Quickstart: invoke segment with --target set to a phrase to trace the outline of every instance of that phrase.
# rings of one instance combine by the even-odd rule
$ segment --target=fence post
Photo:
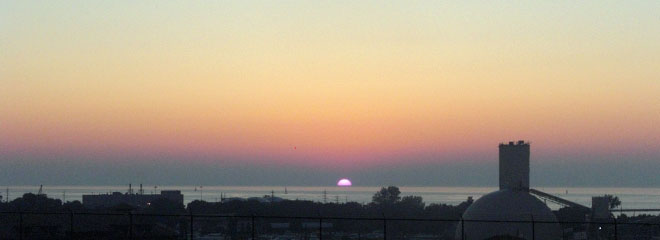
[[[133,215],[131,211],[128,212],[129,218],[129,238],[132,240],[134,239],[133,228]]]
[[[615,240],[618,240],[618,236],[617,221],[615,216],[614,219],[614,234]]]
[[[253,213],[251,216],[251,230],[252,240],[253,240],[257,239],[255,237],[255,216]]]
[[[74,233],[74,213],[72,209],[70,212],[70,239],[74,239],[75,238]]]
[[[19,230],[18,228],[19,234],[19,239],[22,240],[23,240],[23,213],[19,211]]]
[[[383,239],[386,240],[387,238],[387,220],[383,212]]]
[[[193,230],[194,226],[193,227],[194,221],[194,216],[191,210],[190,212],[190,235],[189,233],[190,237],[190,240],[193,240],[194,236]]]
[[[321,215],[319,215],[319,240],[322,240],[323,239],[323,235],[322,230],[323,230],[322,225],[323,219]]]
[[[467,239],[465,237],[464,220],[461,216],[460,223],[461,221],[461,239],[463,240]]]
[[[530,214],[531,218],[532,230],[532,240],[535,240],[535,223],[533,215]]]

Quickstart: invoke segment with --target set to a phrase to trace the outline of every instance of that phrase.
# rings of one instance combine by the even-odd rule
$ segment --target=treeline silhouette
[[[125,204],[102,208],[88,208],[79,201],[69,201],[64,203],[58,199],[49,198],[45,195],[28,193],[9,202],[0,202],[0,239],[178,239],[213,235],[225,239],[251,239],[253,233],[259,236],[295,235],[296,239],[313,239],[322,234],[325,239],[382,239],[385,235],[389,239],[416,238],[453,239],[463,212],[473,203],[471,198],[457,205],[439,204],[425,204],[421,196],[402,196],[398,187],[392,186],[382,188],[373,195],[371,202],[365,204],[354,202],[317,202],[305,200],[286,200],[272,196],[244,199],[225,199],[219,202],[193,201],[186,205],[164,199],[153,200],[147,207],[139,208]],[[657,226],[643,225],[660,223],[660,216],[639,215],[632,217],[622,215],[617,218],[619,235],[639,236],[640,232],[652,237],[657,233]],[[563,208],[554,212],[564,229],[585,230],[586,225],[581,223],[589,213],[579,209]],[[602,228],[612,230],[610,225],[604,224]],[[600,229],[598,224],[590,229]],[[451,221],[436,221],[444,218]]]
[[[144,238],[173,239],[190,233],[189,219],[178,215],[267,216],[280,217],[284,216],[293,218],[269,218],[261,217],[256,220],[255,225],[259,233],[296,232],[312,235],[317,231],[319,224],[318,218],[326,218],[322,223],[327,235],[333,232],[347,232],[365,234],[363,238],[368,238],[368,234],[375,232],[382,232],[384,222],[376,220],[338,220],[329,218],[337,217],[378,219],[382,218],[449,219],[459,219],[467,207],[472,203],[471,199],[457,205],[437,204],[425,204],[420,196],[401,196],[398,186],[383,187],[373,195],[372,202],[364,204],[355,202],[317,202],[305,200],[284,200],[270,196],[253,199],[226,199],[220,202],[192,201],[187,206],[164,199],[154,201],[144,208],[136,208],[123,203],[113,207],[90,209],[78,201],[65,202],[42,195],[28,193],[9,202],[0,203],[0,211],[7,213],[24,213],[20,217],[15,214],[3,214],[0,229],[0,239],[17,239],[18,228],[23,229],[21,233],[30,239],[67,237],[71,234],[68,225],[73,227],[77,239],[96,238],[106,236],[110,238],[121,238],[133,233],[137,234]],[[235,237],[244,236],[250,231],[253,219],[236,217],[218,218],[196,217],[193,232],[201,235],[217,233]],[[453,236],[456,222],[414,222],[393,220],[388,224],[387,235],[392,236],[404,234],[419,233]],[[42,215],[29,213],[68,213],[75,215],[70,218],[66,215]],[[143,216],[139,214],[166,215],[168,216]],[[124,214],[133,214],[129,222]],[[82,213],[93,213],[101,215],[86,215]],[[113,214],[108,217],[101,214]],[[22,225],[17,225],[20,220]]]
[[[193,213],[251,215],[281,216],[304,217],[316,217],[320,216],[331,217],[354,217],[379,218],[385,216],[391,218],[437,218],[443,216],[449,219],[459,219],[463,212],[472,202],[468,200],[456,206],[444,204],[431,204],[427,206],[421,196],[407,196],[401,197],[398,187],[390,186],[379,191],[372,197],[372,202],[365,204],[354,202],[330,202],[326,203],[303,200],[268,201],[272,196],[263,196],[264,201],[258,201],[254,200],[242,201],[208,202],[196,200],[188,204],[186,209]]]

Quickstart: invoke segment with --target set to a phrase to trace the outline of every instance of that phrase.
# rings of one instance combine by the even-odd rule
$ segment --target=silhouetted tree
[[[609,204],[610,209],[613,209],[621,205],[621,201],[620,200],[617,196],[609,195],[604,195],[604,197],[608,198]]]
[[[46,195],[42,195],[30,193],[26,193],[21,197],[17,198],[13,200],[9,203],[11,209],[21,211],[33,211],[38,212],[59,211],[61,210],[62,204],[61,200],[57,199],[48,198]]]
[[[404,196],[400,201],[399,205],[409,208],[421,209],[423,210],[425,206],[425,202],[424,204],[423,199],[421,196]]]
[[[400,193],[401,193],[398,187],[394,186],[390,186],[386,188],[382,187],[380,191],[376,192],[372,198],[372,202],[378,205],[385,206],[389,206],[395,203],[400,200]]]
[[[76,200],[72,201],[69,201],[63,204],[62,206],[63,210],[68,211],[80,212],[84,212],[86,209],[80,201]]]

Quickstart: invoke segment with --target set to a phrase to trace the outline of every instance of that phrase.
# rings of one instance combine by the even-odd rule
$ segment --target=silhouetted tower
[[[530,156],[530,143],[521,140],[516,143],[512,142],[505,144],[503,143],[499,145],[499,182],[500,190],[508,189],[528,191],[529,187],[530,165],[529,166]]]

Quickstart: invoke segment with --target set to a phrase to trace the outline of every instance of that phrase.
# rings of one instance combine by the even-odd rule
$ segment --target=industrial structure
[[[129,189],[127,193],[115,192],[108,194],[82,195],[83,205],[90,208],[102,208],[113,207],[122,204],[137,208],[141,208],[149,206],[153,202],[157,200],[164,199],[183,205],[184,197],[180,190],[164,190],[159,193],[161,194],[156,193],[150,194],[144,194],[141,184],[138,193],[134,193],[131,186],[129,184]]]
[[[523,141],[519,141],[516,145],[513,141],[508,144],[499,144],[499,189],[510,189],[514,190],[529,191],[530,160],[530,144]]]
[[[610,199],[605,196],[595,196],[593,197],[592,198],[592,218],[597,219],[607,219],[611,217],[610,204]]]
[[[530,147],[529,143],[522,141],[499,144],[499,190],[483,196],[474,202],[463,214],[463,220],[457,227],[456,238],[468,240],[476,239],[481,240],[501,237],[542,240],[549,239],[555,240],[561,238],[560,227],[554,214],[542,201],[530,194],[529,179],[529,171]]]

